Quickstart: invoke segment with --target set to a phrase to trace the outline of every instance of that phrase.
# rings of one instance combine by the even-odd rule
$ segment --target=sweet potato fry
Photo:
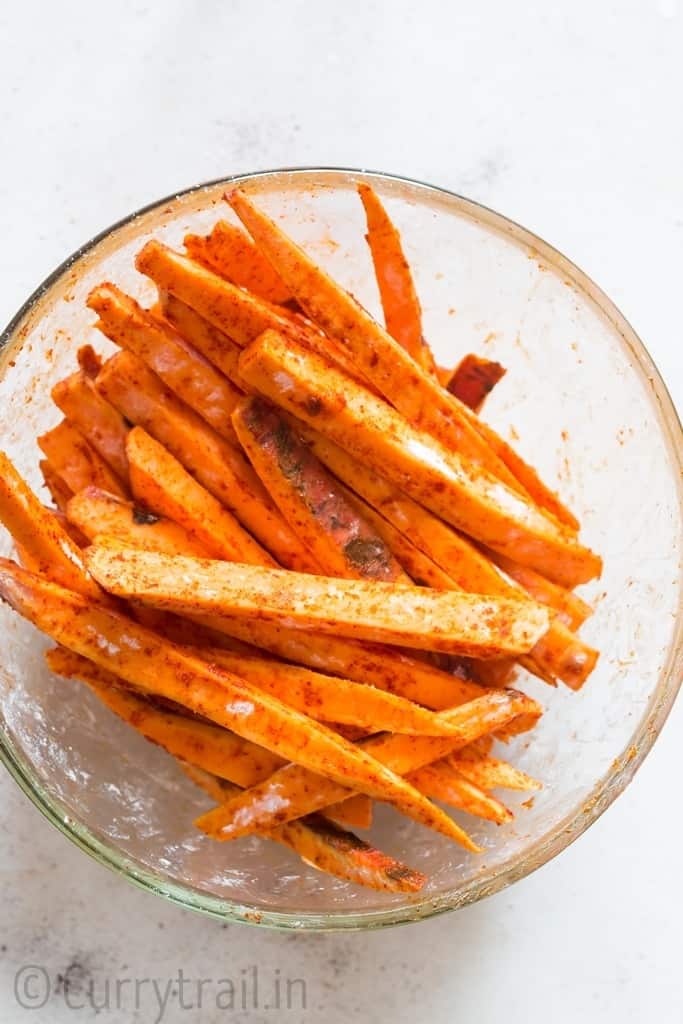
[[[107,399],[133,423],[142,427],[166,448],[185,466],[214,497],[235,513],[245,527],[265,545],[282,564],[307,571],[317,569],[310,556],[280,516],[243,453],[221,438],[194,412],[169,391],[155,374],[130,352],[122,351],[109,359],[98,376],[97,385]]]
[[[477,657],[493,657],[526,653],[548,629],[548,611],[532,602],[360,580],[344,580],[209,560],[160,555],[128,548],[94,545],[86,554],[86,564],[97,581],[111,593],[179,613],[240,618],[256,616],[263,620],[368,640]]]
[[[245,391],[246,385],[239,376],[238,363],[242,348],[226,334],[207,321],[190,307],[169,292],[160,291],[158,307],[159,313],[198,351],[208,359],[240,390]]]
[[[456,451],[515,490],[531,495],[534,502],[571,527],[576,529],[576,519],[515,452],[466,406],[440,386],[439,381],[423,370],[361,306],[323,271],[272,221],[256,208],[242,190],[234,190],[226,199],[309,316],[332,338],[336,339],[352,357],[356,367],[412,424],[435,438],[449,450]]]
[[[325,809],[325,817],[340,825],[353,828],[367,829],[371,828],[373,817],[373,807],[372,800],[364,794],[357,794],[337,804],[333,804]]]
[[[454,583],[447,574],[415,545],[408,537],[404,535],[367,503],[341,484],[339,486],[351,505],[356,507],[360,515],[373,529],[407,573],[411,580],[418,584],[436,589],[454,589]]]
[[[368,184],[360,183],[357,189],[365,210],[368,232],[366,237],[371,253],[383,308],[386,330],[428,374],[435,375],[435,363],[430,349],[423,336],[421,308],[409,266],[404,254],[399,233],[388,215],[377,194]]]
[[[316,431],[304,426],[302,433],[312,449],[331,470],[363,496],[417,546],[429,556],[454,584],[470,592],[509,597],[521,597],[519,586],[511,586],[482,553],[438,518],[417,504]],[[547,637],[542,638],[536,651],[523,660],[523,664],[536,675],[550,682],[556,677],[572,686],[580,685],[594,667],[597,653],[566,630],[562,623],[553,619]],[[531,596],[555,609],[563,595],[573,597],[570,592],[545,580],[532,571],[516,567],[540,582]],[[486,685],[502,685],[502,680],[491,677],[491,666],[484,666]],[[488,555],[504,569],[510,562],[494,552],[486,551]],[[542,583],[547,584],[542,595],[538,592]],[[440,586],[448,586],[447,579],[442,578]],[[552,601],[546,600],[553,592],[555,596]],[[435,578],[430,585],[439,586]]]
[[[242,229],[224,220],[220,220],[214,226],[209,236],[205,238],[195,235],[186,235],[184,239],[185,248],[192,258],[207,265],[216,273],[227,280],[246,289],[258,297],[275,304],[284,305],[294,300],[291,293],[268,261]]]
[[[4,452],[0,452],[0,520],[10,533],[16,544],[28,553],[30,561],[37,571],[65,587],[78,592],[92,599],[104,598],[102,591],[86,570],[79,548],[60,525],[54,514],[43,506],[20,475]]]
[[[38,437],[38,445],[55,471],[59,474],[74,493],[90,485],[96,486],[122,497],[127,497],[126,488],[104,460],[80,432],[67,420],[63,420],[59,425]]]
[[[552,582],[530,568],[521,566],[496,552],[485,550],[485,555],[501,568],[505,574],[536,600],[554,609],[557,613],[559,619],[569,628],[575,630],[579,628],[592,612],[591,606],[573,592]]]
[[[136,688],[172,700],[288,760],[304,763],[313,771],[379,799],[386,800],[416,820],[461,841],[461,832],[449,817],[391,771],[356,746],[223,669],[207,663],[115,611],[109,610],[2,559],[0,563],[0,598],[59,643],[119,676]]]
[[[56,384],[51,393],[54,402],[64,415],[108,465],[122,485],[126,484],[128,477],[128,468],[125,453],[125,441],[128,428],[122,415],[103,398],[96,388],[93,380],[83,370],[79,371]]]
[[[479,413],[487,397],[506,372],[505,367],[498,363],[478,356],[474,354],[468,354],[461,361],[450,376],[446,385],[447,390],[475,412]]]
[[[358,377],[358,372],[353,361],[334,339],[327,338],[317,329],[296,318],[287,310],[277,307],[230,283],[194,261],[153,239],[144,246],[136,260],[136,266],[139,271],[152,279],[161,291],[170,292],[242,347],[248,345],[266,329],[274,329],[335,361],[352,377]]]
[[[282,766],[283,762],[280,757],[228,730],[196,718],[161,709],[128,689],[120,678],[86,658],[62,646],[46,651],[45,657],[51,672],[66,678],[75,678],[87,684],[111,710],[149,740],[164,748],[168,752],[240,787],[247,787],[257,784]]]
[[[572,585],[594,578],[601,571],[601,560],[551,519],[500,482],[452,452],[447,452],[431,437],[414,429],[393,409],[316,355],[269,331],[245,351],[240,360],[240,373],[254,388],[343,447],[376,472],[384,475],[418,501],[458,528],[519,563],[528,565],[561,584]]]
[[[253,785],[266,778],[281,766],[282,760],[268,751],[226,730],[200,720],[160,709],[122,686],[120,679],[86,659],[62,646],[46,651],[46,660],[52,672],[63,677],[76,678],[86,683],[112,711],[151,741],[161,746],[184,763],[184,771],[189,766],[202,775],[210,772],[214,785],[209,791],[218,802],[223,802],[243,787]],[[368,810],[372,806],[368,797],[357,795],[332,808],[335,818],[353,820],[361,823],[355,827],[369,827]],[[297,822],[283,828],[292,836],[314,830],[312,822]],[[317,821],[320,843],[324,843],[327,826],[320,817]],[[372,883],[364,875],[359,880],[353,873],[339,875],[364,884]],[[327,871],[322,862],[316,865]],[[308,846],[301,852],[308,853]]]
[[[503,788],[520,791],[538,790],[542,788],[541,783],[524,772],[505,761],[469,747],[448,756],[447,760],[462,776],[483,789]]]
[[[369,579],[410,583],[409,579],[385,542],[341,492],[340,486],[272,405],[260,397],[252,396],[243,399],[234,412],[233,421],[238,437],[255,470],[285,519],[312,555],[324,574],[351,579]]]
[[[234,443],[235,437],[230,418],[241,392],[201,354],[191,347],[186,340],[167,323],[154,317],[134,300],[112,284],[103,284],[94,289],[88,297],[88,304],[99,316],[98,327],[110,340],[132,352],[154,371],[173,392],[197,413],[222,437]]]
[[[242,526],[230,512],[185,470],[181,463],[139,426],[129,432],[127,444],[131,486],[135,499],[148,509],[179,524],[195,542],[203,547],[209,555],[220,559],[274,567],[276,563]]]
[[[97,537],[105,536],[122,540],[137,548],[169,554],[188,553],[192,550],[199,557],[209,557],[209,552],[179,525],[170,519],[163,518],[139,506],[94,487],[88,487],[71,498],[67,507],[67,517],[92,543]]]
[[[451,766],[448,759],[426,765],[407,776],[413,785],[432,799],[438,800],[472,815],[499,824],[507,823],[513,819],[513,813],[499,801]]]
[[[94,380],[101,369],[102,363],[102,358],[95,350],[92,345],[87,344],[80,347],[77,352],[77,359],[79,367],[88,377]]]
[[[226,840],[291,820],[320,809],[348,795],[348,789],[326,780],[314,777],[311,772],[296,765],[286,765],[264,782],[248,790],[199,818],[194,824],[215,839]],[[462,730],[460,740],[443,738],[382,735],[361,741],[361,747],[383,763],[391,765],[394,772],[405,775],[447,755],[458,748],[511,722],[517,713],[526,713],[534,703],[513,691],[493,691],[457,709]],[[463,835],[461,843],[471,850],[473,844],[469,837]]]
[[[267,837],[288,846],[306,862],[317,869],[345,880],[374,889],[391,892],[418,892],[427,880],[424,875],[376,849],[349,832],[335,827],[317,814],[303,820],[289,822],[266,833]],[[231,785],[192,766],[180,764],[188,777],[218,802],[228,800],[233,791]]]
[[[403,698],[376,688],[341,678],[329,676],[302,667],[278,663],[271,658],[238,654],[218,649],[202,650],[198,652],[204,659],[223,667],[294,708],[319,721],[358,726],[376,732],[381,730],[410,735],[449,736],[455,731],[446,715],[439,715]]]
[[[69,500],[73,496],[73,492],[51,465],[47,459],[43,459],[39,461],[39,466],[44,483],[56,508],[63,513]]]

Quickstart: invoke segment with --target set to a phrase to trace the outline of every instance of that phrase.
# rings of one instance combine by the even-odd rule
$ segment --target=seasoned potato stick
[[[455,453],[446,451],[434,439],[410,426],[395,410],[313,353],[273,332],[267,332],[245,351],[240,360],[240,373],[254,388],[343,447],[362,462],[408,492],[410,496],[474,538],[561,583],[572,586],[597,576],[601,569],[601,560],[551,519],[501,483]]]
[[[51,497],[54,504],[59,511],[64,512],[69,499],[73,496],[73,492],[51,465],[47,459],[39,460],[39,466],[44,483]]]
[[[348,790],[329,781],[313,777],[311,772],[296,765],[286,765],[267,780],[199,818],[194,824],[215,839],[228,840],[311,813],[338,801],[348,794]],[[361,747],[383,763],[390,764],[396,773],[405,775],[447,755],[456,749],[512,721],[516,713],[525,713],[534,703],[513,691],[496,691],[460,707],[461,740],[429,737],[412,737],[384,735],[361,741]],[[472,841],[463,832],[462,845],[472,850]]]
[[[577,595],[571,591],[552,582],[530,568],[521,566],[496,552],[485,550],[484,554],[493,561],[516,583],[536,600],[554,609],[563,623],[571,629],[578,629],[592,613],[591,607]]]
[[[131,422],[143,428],[174,455],[214,497],[235,513],[245,527],[265,545],[282,564],[307,571],[317,569],[309,555],[281,517],[243,453],[221,438],[194,412],[169,391],[155,374],[130,352],[121,351],[107,361],[97,379],[97,387]]]
[[[90,485],[96,486],[122,497],[126,497],[126,488],[109,466],[80,432],[67,420],[63,420],[58,426],[38,437],[38,445],[55,471],[59,474],[74,493]]]
[[[297,422],[296,426],[319,459],[342,481],[389,522],[443,570],[462,589],[480,593],[493,592],[512,596],[513,591],[487,557],[473,544],[386,479],[355,458],[342,448],[310,426]]]
[[[448,756],[447,760],[460,774],[476,785],[484,789],[502,788],[520,791],[540,790],[543,785],[523,771],[510,764],[491,755],[481,753],[470,747]]]
[[[475,412],[479,413],[488,395],[505,374],[507,370],[501,364],[478,356],[474,354],[468,354],[461,361],[450,376],[446,385],[447,390]]]
[[[422,313],[410,268],[404,254],[399,233],[389,217],[376,192],[368,184],[360,183],[357,189],[365,210],[368,232],[366,237],[371,253],[380,294],[386,328],[389,334],[431,375],[435,375],[435,364],[431,351],[422,334]]]
[[[128,435],[127,451],[130,467],[131,487],[135,498],[152,511],[179,524],[195,542],[203,547],[209,555],[220,559],[274,567],[276,563],[223,505],[187,472],[180,462],[140,427],[134,427]]]
[[[67,419],[88,442],[113,471],[120,482],[125,485],[128,478],[128,468],[125,453],[125,441],[128,428],[121,414],[103,398],[96,388],[93,379],[81,370],[54,385],[51,393],[52,399]]]
[[[242,229],[224,220],[220,220],[214,226],[209,236],[205,238],[192,234],[184,236],[185,249],[192,258],[208,265],[215,273],[259,297],[274,304],[283,305],[293,301],[291,293],[271,265]]]
[[[71,498],[67,507],[67,516],[71,523],[76,525],[91,542],[103,535],[125,541],[135,547],[168,554],[189,553],[191,549],[199,557],[209,557],[209,552],[180,526],[171,520],[160,517],[130,502],[93,487],[88,487]]]
[[[94,349],[92,345],[87,344],[80,347],[77,352],[77,359],[79,367],[88,377],[94,380],[102,367],[102,358]]]
[[[88,304],[100,317],[97,325],[110,340],[134,353],[180,398],[206,421],[221,436],[234,443],[235,437],[230,417],[241,392],[201,354],[192,348],[185,339],[168,324],[156,318],[114,285],[104,284],[94,289],[88,297]]]
[[[446,760],[424,766],[417,771],[410,773],[407,777],[419,790],[432,799],[438,800],[472,815],[499,824],[503,824],[513,820],[513,813],[499,801],[456,770]]]
[[[341,491],[340,486],[271,404],[258,396],[243,398],[234,413],[233,420],[238,437],[254,468],[285,519],[311,553],[325,574],[351,579],[369,579],[409,583],[410,579],[394,557],[390,548]]]
[[[313,450],[336,474],[367,499],[414,544],[427,554],[454,584],[468,591],[508,597],[521,597],[519,586],[511,586],[488,560],[487,554],[505,569],[510,561],[491,551],[483,554],[439,519],[417,504],[330,441],[308,427],[302,433]],[[556,676],[571,686],[581,685],[595,664],[598,653],[568,632],[561,621],[552,620],[548,635],[542,639],[530,658],[524,660],[525,667],[547,681],[552,681]],[[556,609],[561,596],[574,597],[568,591],[551,583],[531,570],[521,569],[539,582],[535,592],[527,591],[531,596]],[[493,680],[490,667],[484,666],[487,684],[500,685],[502,680]],[[542,595],[538,592],[542,581],[547,585]],[[557,596],[550,602],[551,588]],[[431,586],[440,585],[433,576]],[[443,577],[440,586],[448,584]],[[405,556],[403,563],[408,568]]]
[[[17,545],[27,552],[29,560],[36,570],[61,585],[93,599],[104,599],[105,596],[86,570],[80,550],[61,526],[55,515],[41,504],[5,454],[0,451],[0,520],[10,533]]]
[[[327,274],[267,216],[257,209],[242,190],[234,190],[226,199],[309,316],[331,337],[341,344],[365,378],[414,425],[435,437],[446,447],[457,451],[511,486],[516,486],[515,479],[470,423],[460,402],[441,387],[438,380],[416,363],[412,356],[379,325],[359,303]]]
[[[400,734],[442,736],[452,735],[454,728],[446,715],[435,714],[405,699],[373,687],[337,677],[328,676],[302,667],[278,663],[269,658],[236,654],[223,650],[202,650],[197,652],[207,660],[227,669],[287,704],[319,721],[352,725],[377,732],[383,730]]]
[[[458,839],[461,833],[449,817],[396,775],[356,746],[223,669],[207,663],[124,616],[34,575],[3,558],[0,562],[0,597],[18,612],[59,643],[123,678],[136,688],[172,700],[288,760],[302,763],[321,775],[388,802],[421,823]]]
[[[246,390],[246,385],[239,376],[238,363],[242,348],[226,334],[208,322],[191,308],[169,292],[161,291],[159,298],[159,311],[168,322],[197,350],[213,363],[238,389]]]
[[[227,199],[258,245],[290,288],[304,310],[330,337],[338,340],[363,376],[414,425],[434,437],[449,450],[456,451],[514,489],[531,495],[533,501],[575,530],[577,520],[541,481],[535,471],[465,405],[441,387],[438,379],[425,372],[361,306],[323,271],[272,221],[256,208],[242,190],[234,190]]]
[[[367,521],[415,583],[437,589],[454,589],[454,585],[449,576],[414,544],[408,537],[404,535],[367,503],[340,484],[341,491],[345,494],[351,505],[356,507],[363,519]]]
[[[321,816],[313,815],[304,820],[290,822],[264,833],[267,837],[290,847],[309,865],[347,881],[382,891],[395,892],[418,892],[426,882],[426,876],[376,849],[349,832],[338,828]],[[192,766],[181,764],[181,768],[190,779],[219,803],[229,799],[235,790],[231,785]]]
[[[283,761],[278,756],[228,730],[192,717],[160,709],[126,688],[121,679],[86,658],[62,646],[46,651],[45,658],[52,672],[65,678],[76,678],[88,685],[111,710],[149,740],[159,745],[173,755],[198,766],[241,787],[248,787],[262,781],[283,765]]]
[[[86,564],[97,581],[111,593],[179,613],[240,618],[257,616],[262,620],[367,640],[476,657],[493,657],[527,652],[548,629],[548,610],[531,602],[361,580],[344,580],[202,559],[174,557],[132,549],[95,545],[86,554]]]
[[[79,528],[67,518],[66,514],[60,510],[54,509],[48,509],[65,532],[69,535],[74,543],[80,548],[84,548],[89,544],[89,540]],[[35,571],[39,571],[37,564]]]
[[[283,764],[282,759],[261,747],[226,730],[204,721],[159,708],[127,689],[119,678],[85,658],[63,647],[46,650],[45,657],[51,672],[66,678],[76,678],[88,685],[111,710],[149,740],[161,746],[175,757],[238,787],[249,787],[266,779]],[[368,797],[359,794],[328,809],[333,820],[365,828],[371,826],[372,804]],[[220,803],[227,798],[227,793],[222,789]]]
[[[325,809],[325,817],[340,825],[354,828],[367,829],[371,827],[373,819],[373,807],[372,800],[364,794],[357,794],[337,804],[333,804]]]

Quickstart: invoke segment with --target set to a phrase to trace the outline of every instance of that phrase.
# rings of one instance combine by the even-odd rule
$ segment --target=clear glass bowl
[[[313,169],[262,173],[200,186],[154,204],[101,234],[58,268],[27,302],[3,336],[0,357],[0,431],[3,446],[33,486],[39,489],[37,435],[59,419],[49,397],[51,386],[74,368],[76,347],[87,341],[104,348],[84,301],[91,286],[111,278],[142,299],[152,298],[148,282],[133,270],[133,255],[152,234],[178,246],[187,230],[205,232],[228,209],[220,199],[227,184],[237,180],[373,312],[379,310],[355,183],[368,180],[379,191],[400,228],[424,308],[425,332],[441,364],[451,366],[471,349],[498,359],[509,371],[486,405],[486,417],[556,485],[583,521],[585,540],[606,558],[603,579],[583,591],[596,610],[581,632],[603,652],[596,672],[580,694],[524,681],[548,709],[537,732],[510,745],[509,758],[546,784],[529,807],[521,807],[524,795],[505,797],[518,813],[510,826],[498,827],[468,819],[467,826],[486,851],[478,858],[382,808],[370,835],[379,844],[430,875],[429,885],[417,896],[378,894],[323,876],[274,844],[251,837],[234,844],[214,844],[193,830],[192,819],[207,802],[166,756],[119,722],[79,685],[51,677],[41,659],[45,640],[6,608],[0,609],[2,758],[23,789],[52,822],[84,850],[139,885],[189,907],[223,918],[297,929],[366,928],[411,921],[470,903],[527,875],[567,846],[600,815],[630,781],[663,725],[681,681],[681,429],[669,396],[646,350],[617,309],[587,277],[552,247],[500,215],[444,190],[389,176],[345,170]],[[12,551],[3,531],[0,554]]]

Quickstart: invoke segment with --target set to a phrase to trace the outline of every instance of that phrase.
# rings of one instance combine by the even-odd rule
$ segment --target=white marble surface
[[[3,158],[0,173],[0,320],[6,321],[41,278],[74,247],[133,208],[191,183],[238,171],[315,163],[363,166],[411,175],[459,190],[506,213],[546,237],[592,274],[622,308],[646,342],[679,404],[683,399],[680,302],[683,261],[682,10],[676,0],[548,3],[482,0],[477,4],[367,0],[363,4],[300,0],[285,3],[232,0],[49,4],[25,0],[1,8],[0,125]],[[678,781],[683,709],[679,705],[636,781],[604,818],[556,861],[512,889],[465,911],[413,927],[366,935],[290,936],[207,921],[140,893],[78,852],[43,820],[4,773],[0,779],[2,911],[0,919],[0,1022],[92,1020],[97,1014],[86,1005],[89,980],[97,1002],[110,1001],[96,1019],[114,1023],[160,1019],[152,982],[122,984],[116,1000],[116,979],[157,979],[162,992],[183,970],[187,978],[240,978],[255,964],[264,988],[276,977],[306,979],[307,1010],[239,1010],[216,1009],[217,986],[206,987],[203,1010],[196,1010],[196,984],[169,996],[162,1021],[356,1020],[516,1022],[681,1022],[682,1013]],[[16,970],[27,963],[45,967],[54,993],[43,1010],[22,1010],[13,992]],[[24,991],[38,996],[37,981],[24,977]]]

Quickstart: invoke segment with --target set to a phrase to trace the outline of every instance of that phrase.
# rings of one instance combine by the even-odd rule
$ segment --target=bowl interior
[[[159,892],[213,913],[300,927],[369,925],[407,920],[474,899],[530,871],[571,841],[613,798],[631,777],[666,716],[680,679],[680,435],[676,418],[656,372],[630,328],[599,290],[557,252],[505,219],[451,194],[401,180],[350,172],[304,171],[256,175],[247,183],[262,205],[375,314],[379,306],[354,182],[371,179],[400,227],[423,307],[426,334],[441,365],[452,366],[470,350],[498,359],[509,371],[486,405],[485,416],[557,487],[582,520],[584,539],[606,559],[603,579],[581,591],[596,608],[581,634],[603,652],[598,667],[581,693],[551,689],[530,678],[523,685],[548,708],[538,730],[508,746],[509,758],[546,784],[526,807],[524,794],[504,796],[517,815],[511,826],[497,827],[469,819],[464,823],[486,851],[477,858],[381,808],[371,834],[377,843],[430,875],[428,887],[416,898],[365,891],[319,874],[273,843],[254,838],[218,845],[195,833],[191,820],[207,802],[164,753],[148,744],[107,712],[80,685],[51,677],[42,660],[43,638],[4,607],[0,609],[2,649],[0,676],[4,757],[26,789],[66,832],[103,860]],[[152,234],[179,247],[186,231],[207,231],[217,218],[230,216],[220,199],[226,183],[215,183],[167,200],[107,233],[56,274],[13,326],[0,363],[0,432],[3,446],[33,486],[40,490],[36,436],[60,418],[49,397],[52,384],[75,368],[75,349],[86,341],[107,352],[84,300],[91,286],[111,279],[144,301],[153,298],[149,283],[133,269],[133,255]],[[11,552],[11,540],[1,531],[0,554]]]

